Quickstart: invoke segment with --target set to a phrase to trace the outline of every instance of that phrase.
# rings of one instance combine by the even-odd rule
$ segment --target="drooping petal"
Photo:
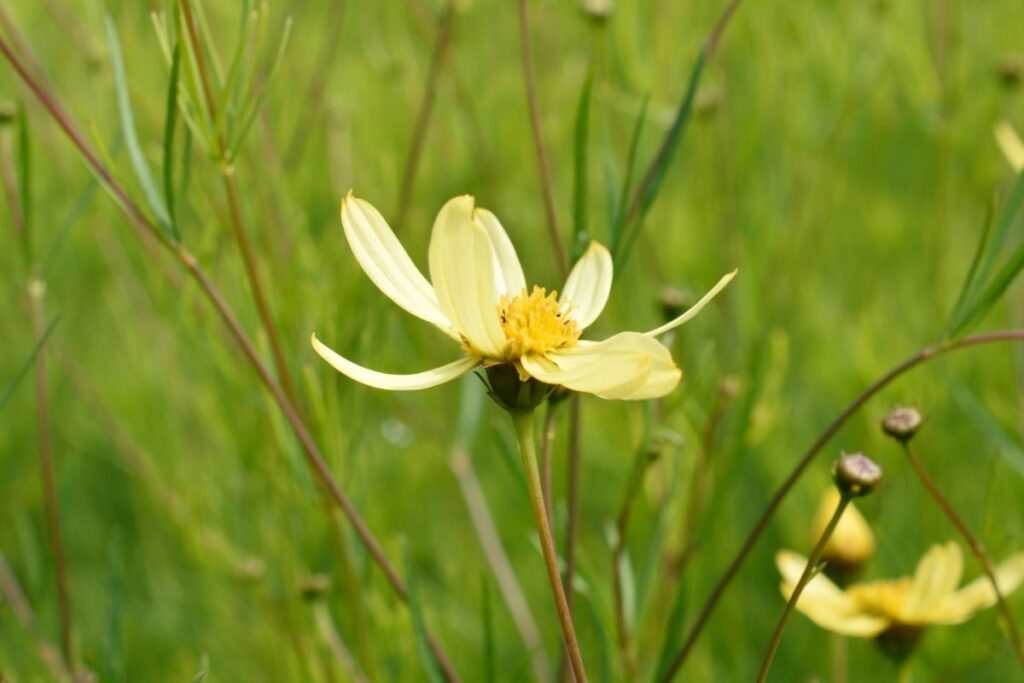
[[[486,209],[476,208],[473,214],[473,220],[486,230],[494,250],[495,258],[496,292],[498,296],[505,295],[513,296],[517,295],[527,287],[522,267],[514,247],[507,233],[495,215]]]
[[[1003,153],[1013,170],[1019,173],[1024,171],[1024,143],[1013,128],[1010,123],[1005,120],[1001,120],[996,125],[994,131],[997,142]]]
[[[465,357],[446,365],[423,372],[405,375],[383,373],[366,368],[346,359],[319,341],[314,334],[311,339],[313,347],[320,356],[339,372],[356,381],[375,388],[396,391],[407,391],[425,389],[448,382],[466,373],[479,364],[477,358]]]
[[[808,582],[796,604],[796,608],[821,627],[840,634],[861,637],[874,637],[886,629],[890,624],[889,620],[879,616],[865,613],[853,598],[840,589],[820,572]],[[776,554],[776,564],[783,577],[780,589],[784,598],[789,600],[807,564],[808,559],[790,551],[781,551]]]
[[[430,274],[440,307],[477,353],[486,357],[499,358],[506,342],[500,322],[497,308],[498,298],[495,288],[495,252],[486,229],[472,219],[473,201],[472,196],[460,196],[449,201],[443,206],[435,221],[429,248],[429,260]]]
[[[542,382],[566,387],[573,390],[592,394],[609,399],[636,399],[657,396],[674,388],[676,382],[666,383],[663,376],[667,351],[660,343],[639,333],[626,331],[601,342],[582,342],[571,348],[553,351],[543,356],[524,356],[520,361],[529,374]],[[655,369],[660,374],[650,386]]]
[[[574,266],[568,277],[561,295],[560,301],[570,307],[569,316],[575,320],[578,328],[582,330],[592,324],[600,314],[607,303],[613,280],[613,262],[610,254],[604,246],[594,240]]]
[[[919,562],[915,571],[910,589],[901,608],[902,617],[909,623],[929,623],[933,616],[956,589],[962,576],[963,568],[963,555],[958,545],[954,541],[943,544],[932,546]]]
[[[354,197],[351,192],[342,200],[341,218],[345,236],[356,259],[367,275],[380,290],[406,311],[436,326],[457,340],[458,336],[452,328],[452,323],[440,308],[433,288],[412,261],[383,217],[369,202]]]
[[[728,285],[730,281],[734,278],[738,271],[734,270],[721,278],[716,285],[695,304],[684,313],[673,320],[657,328],[646,333],[648,336],[657,336],[683,325],[697,315],[702,309],[709,302]]]
[[[651,346],[651,371],[644,383],[628,395],[621,397],[627,400],[642,400],[662,397],[672,392],[680,382],[683,373],[676,365],[671,356],[670,352],[664,345],[659,343],[660,350]]]
[[[934,616],[935,623],[950,624],[960,623],[971,617],[976,612],[996,604],[996,595],[988,576],[984,574],[948,597]],[[1024,553],[1019,553],[1010,557],[995,568],[994,572],[999,589],[1004,598],[1017,589],[1024,580]]]

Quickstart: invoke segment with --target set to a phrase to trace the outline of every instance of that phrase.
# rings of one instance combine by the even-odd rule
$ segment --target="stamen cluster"
[[[544,354],[556,349],[575,346],[581,334],[575,321],[566,315],[567,310],[558,300],[556,291],[547,293],[545,288],[536,286],[528,293],[525,288],[515,297],[502,296],[498,305],[501,324],[507,339],[505,360],[512,361],[528,354]]]

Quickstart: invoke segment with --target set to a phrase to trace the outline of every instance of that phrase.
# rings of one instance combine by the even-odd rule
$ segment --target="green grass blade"
[[[44,333],[34,347],[29,356],[19,369],[15,376],[0,393],[0,409],[1,411],[14,393],[20,383],[31,369],[36,358],[48,340],[59,319],[57,315],[48,325]]]
[[[665,636],[658,657],[657,664],[654,670],[654,674],[651,679],[652,683],[663,679],[672,658],[680,642],[684,627],[684,620],[688,599],[686,580],[679,580],[677,590],[668,622],[664,630]]]
[[[487,575],[483,575],[481,580],[482,590],[482,611],[481,618],[483,634],[483,669],[485,673],[485,679],[490,681],[497,680],[494,631],[493,597]]]
[[[958,322],[968,301],[974,292],[980,264],[987,244],[995,214],[994,203],[990,203],[987,212],[986,217],[977,247],[960,292],[954,305],[946,327],[946,335]]]
[[[617,257],[623,229],[627,204],[632,187],[641,136],[645,122],[650,99],[647,93],[642,100],[632,132],[626,162],[626,169],[616,208],[615,218],[612,223],[609,241],[610,248],[613,258]]]
[[[141,148],[134,122],[134,117],[130,101],[127,79],[120,44],[115,25],[108,14],[105,19],[119,113],[125,142],[128,152],[130,161],[149,207],[162,229],[174,239],[174,233],[166,206],[157,188]]]
[[[165,127],[163,141],[163,177],[164,195],[166,199],[168,216],[173,239],[177,241],[180,237],[177,222],[176,208],[173,177],[174,177],[174,146],[177,123],[179,81],[181,60],[181,49],[180,44],[176,44],[173,51],[166,101],[165,120]]]
[[[978,296],[971,299],[959,321],[950,333],[954,336],[964,331],[992,308],[1019,274],[1024,265],[1024,242],[1015,248],[1013,253],[1001,269],[984,288]],[[984,283],[987,271],[1001,249],[1024,204],[1024,173],[1020,173],[1001,216],[998,228],[979,278],[979,282]]]
[[[24,227],[23,243],[25,262],[29,264],[34,263],[34,232],[32,226],[33,210],[31,141],[27,117],[24,108],[19,105],[16,116],[17,139],[15,157],[18,179],[19,197]]]
[[[639,233],[643,219],[658,196],[668,170],[675,157],[681,137],[690,121],[698,88],[708,58],[708,45],[704,45],[691,72],[685,96],[667,133],[658,151],[647,170],[630,203],[624,222],[623,231],[630,231],[621,253],[621,261],[626,260]]]
[[[579,99],[576,116],[574,143],[574,196],[573,200],[574,210],[574,234],[570,246],[570,259],[574,262],[582,256],[590,240],[589,236],[587,211],[588,193],[588,179],[587,172],[590,129],[590,118],[594,71],[591,67],[587,73]]]
[[[408,600],[413,626],[417,652],[422,662],[428,680],[432,683],[443,683],[443,678],[429,645],[427,632],[418,590],[418,583],[408,548],[404,548],[404,552],[406,572],[406,581],[408,589]]]

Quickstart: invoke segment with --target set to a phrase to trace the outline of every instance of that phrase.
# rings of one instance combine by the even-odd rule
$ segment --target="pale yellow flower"
[[[869,525],[852,501],[847,506],[841,518],[826,544],[822,554],[822,560],[826,562],[826,573],[831,568],[854,570],[868,560],[875,550],[874,537]],[[823,497],[812,523],[812,542],[816,542],[827,527],[840,501],[840,492],[834,487],[829,487]]]
[[[662,396],[673,390],[682,377],[669,352],[655,337],[689,321],[734,277],[735,271],[722,278],[701,300],[677,318],[647,333],[624,332],[599,342],[578,339],[582,331],[596,320],[608,299],[612,282],[612,259],[607,249],[594,241],[570,272],[560,297],[539,287],[529,290],[513,244],[495,215],[475,206],[472,196],[459,196],[445,203],[434,222],[428,253],[430,283],[418,270],[380,213],[370,204],[349,194],[342,202],[341,215],[344,233],[359,264],[378,288],[406,311],[430,323],[460,345],[464,356],[441,367],[410,375],[388,374],[365,368],[339,355],[312,335],[313,348],[338,371],[363,384],[386,390],[418,390],[448,382],[479,366],[514,365],[523,381],[532,377],[543,383],[614,399],[644,399]]]
[[[931,547],[920,561],[913,576],[855,584],[843,591],[820,573],[809,581],[795,607],[822,628],[844,635],[871,638],[893,632],[919,631],[930,624],[956,624],[964,622],[980,610],[993,606],[996,602],[996,594],[987,576],[982,576],[958,589],[963,570],[963,555],[955,541]],[[806,558],[790,551],[780,551],[776,556],[776,564],[783,578],[781,589],[784,597],[789,598],[806,565]],[[995,568],[996,580],[1004,596],[1015,590],[1024,579],[1024,553],[1017,553]]]

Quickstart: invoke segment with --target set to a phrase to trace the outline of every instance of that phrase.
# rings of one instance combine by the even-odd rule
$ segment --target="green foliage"
[[[345,521],[328,513],[289,430],[196,287],[152,244],[140,244],[121,213],[5,63],[0,68],[0,91],[23,100],[22,116],[8,130],[12,168],[50,310],[62,316],[35,345],[25,303],[26,263],[10,227],[9,197],[0,198],[0,267],[5,295],[0,321],[0,546],[37,617],[32,630],[0,610],[0,666],[11,681],[50,681],[37,640],[58,641],[58,615],[36,453],[35,402],[27,372],[46,343],[61,519],[66,539],[77,662],[111,681],[332,681],[350,676],[313,622],[300,589],[312,574],[331,578],[322,599],[351,658],[369,680],[429,680],[435,665],[425,650],[425,627],[437,636],[465,680],[529,681],[530,657],[490,570],[448,463],[452,444],[465,445],[552,665],[560,665],[561,643],[510,425],[475,378],[422,393],[394,394],[363,388],[329,370],[308,346],[311,332],[361,364],[391,372],[415,372],[453,360],[451,342],[393,306],[362,274],[339,227],[338,200],[350,188],[390,216],[433,49],[436,2],[193,2],[200,44],[187,39],[178,1],[150,16],[151,2],[72,0],[63,19],[55,2],[5,4],[70,114],[138,204],[202,262],[267,360],[271,356],[230,231],[220,174],[230,162],[305,418],[332,470],[412,590],[412,608],[401,603]],[[584,235],[609,243],[619,272],[609,306],[586,335],[591,340],[660,323],[662,287],[700,293],[735,266],[740,276],[671,345],[685,381],[657,406],[584,400],[576,610],[582,649],[593,680],[622,680],[606,529],[614,525],[639,447],[660,428],[678,436],[638,486],[625,551],[631,568],[637,680],[657,680],[715,581],[798,456],[857,391],[933,336],[1020,325],[1023,180],[1011,174],[990,136],[993,121],[1004,118],[1024,130],[1024,91],[994,70],[1018,52],[1023,28],[1016,2],[796,4],[775,0],[743,4],[709,60],[703,50],[723,2],[656,3],[621,0],[603,22],[580,13],[577,3],[530,3],[539,99],[559,210],[579,247]],[[780,547],[808,551],[809,520],[828,482],[828,461],[840,448],[865,451],[885,467],[889,483],[861,507],[879,540],[865,579],[907,574],[927,546],[956,536],[876,425],[894,402],[917,404],[928,419],[915,444],[938,482],[997,560],[1024,548],[1024,445],[1019,400],[1024,389],[1018,348],[991,345],[926,363],[872,400],[837,436],[766,529],[685,666],[685,680],[751,680],[783,604],[772,557]],[[431,222],[445,199],[469,191],[507,226],[532,283],[561,288],[549,252],[526,111],[513,7],[497,0],[458,3],[449,62],[443,73],[401,242],[425,272]],[[912,665],[915,680],[1012,680],[1020,670],[993,609],[965,624],[929,630]],[[776,680],[832,680],[831,636],[795,614],[772,672]],[[561,548],[566,526],[568,406],[562,405],[553,450],[554,528]],[[894,670],[871,643],[849,641],[850,680],[890,680]],[[214,94],[212,111],[201,86],[197,55],[207,58]],[[1024,613],[1024,592],[1009,598],[1014,613]],[[979,246],[988,197],[997,197]]]

